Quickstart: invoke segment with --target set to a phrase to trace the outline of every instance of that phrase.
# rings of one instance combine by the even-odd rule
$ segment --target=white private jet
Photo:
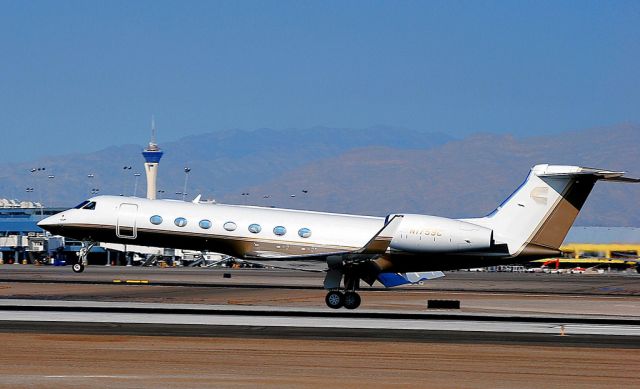
[[[388,287],[442,277],[443,270],[523,263],[560,254],[559,247],[597,180],[636,182],[640,180],[624,177],[624,173],[597,169],[543,164],[534,166],[522,185],[488,216],[468,219],[456,219],[414,214],[392,214],[384,218],[249,206],[209,204],[171,200],[151,200],[133,197],[109,196],[96,196],[71,209],[44,219],[38,226],[53,233],[89,242],[109,242],[219,252],[251,262],[280,268],[325,271],[324,287],[329,291],[325,300],[328,307],[356,309],[362,300],[356,291],[361,279],[370,285],[377,280]],[[74,272],[82,272],[86,263],[86,254],[73,267]]]

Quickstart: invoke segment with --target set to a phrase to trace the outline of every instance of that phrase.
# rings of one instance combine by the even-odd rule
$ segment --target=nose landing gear
[[[83,272],[85,267],[83,263],[79,262],[74,264],[73,263],[72,269],[75,273],[79,273]]]
[[[82,246],[78,254],[78,262],[72,265],[72,270],[76,273],[80,273],[84,271],[85,267],[88,263],[87,257],[90,251],[98,242],[82,242]]]

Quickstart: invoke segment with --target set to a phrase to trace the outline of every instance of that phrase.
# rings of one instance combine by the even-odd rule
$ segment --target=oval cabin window
[[[211,228],[212,224],[210,220],[204,219],[205,220],[201,220],[199,223],[200,228],[204,229],[208,229]]]
[[[250,226],[249,224],[248,230],[252,233],[256,234],[260,232],[261,232],[261,226],[258,224],[251,224]]]
[[[187,224],[187,219],[186,219],[182,217],[179,217],[174,220],[174,224],[179,227],[185,227]]]
[[[228,231],[234,231],[237,227],[237,225],[233,222],[229,221],[231,222],[226,222],[223,226],[224,229]]]
[[[150,219],[150,222],[155,225],[159,225],[161,224],[163,220],[161,216],[157,215],[152,215]]]
[[[275,235],[282,236],[286,234],[286,228],[282,226],[278,226],[274,228],[273,231]]]
[[[311,236],[311,230],[308,228],[302,228],[298,231],[298,235],[303,238],[307,238]]]

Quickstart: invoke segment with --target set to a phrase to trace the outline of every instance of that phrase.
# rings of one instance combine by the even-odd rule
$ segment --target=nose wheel
[[[344,293],[340,291],[331,291],[327,293],[325,300],[327,306],[333,309],[338,309],[344,307],[348,309],[355,309],[359,307],[361,303],[361,298],[359,294],[355,292],[348,292]]]
[[[85,266],[81,263],[76,263],[72,266],[72,270],[76,273],[80,273],[84,271]]]

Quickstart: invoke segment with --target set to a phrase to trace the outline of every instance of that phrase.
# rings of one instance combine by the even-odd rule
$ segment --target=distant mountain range
[[[191,198],[202,192],[204,198],[230,196],[242,192],[254,185],[263,184],[283,174],[314,162],[337,157],[345,152],[359,148],[375,146],[387,146],[399,149],[427,149],[439,146],[454,139],[447,135],[414,131],[397,128],[377,127],[360,130],[318,128],[304,130],[281,130],[261,129],[253,131],[221,131],[186,137],[177,141],[159,144],[165,153],[160,163],[158,187],[165,192],[160,197],[176,198],[176,192],[183,191],[185,176],[183,167],[191,167],[187,191]],[[136,180],[133,173],[143,173],[138,182],[136,194],[143,197],[146,192],[142,153],[143,145],[110,146],[97,152],[50,157],[46,155],[35,161],[0,166],[0,197],[16,198],[42,202],[55,205],[70,205],[91,195],[92,189],[100,189],[99,194],[133,195]],[[34,188],[33,192],[25,192],[25,188]],[[131,170],[122,168],[132,166]],[[49,175],[56,176],[49,180]]]
[[[586,130],[541,137],[517,138],[508,135],[480,134],[457,140],[444,134],[377,126],[363,130],[316,128],[305,130],[285,130],[225,131],[192,136],[160,145],[165,154],[159,168],[159,188],[165,191],[162,197],[179,198],[175,193],[183,190],[185,175],[183,167],[190,167],[187,192],[190,200],[198,194],[224,202],[379,215],[395,212],[420,213],[453,217],[480,216],[489,212],[513,191],[526,176],[531,166],[538,163],[569,164],[628,171],[632,175],[640,176],[640,126],[623,125],[612,127]],[[90,196],[91,189],[100,188],[99,193],[132,195],[135,184],[134,172],[142,173],[137,186],[137,196],[144,196],[147,191],[140,145],[112,146],[99,152],[42,158],[36,161],[0,167],[0,196],[39,201],[56,205],[69,205]],[[602,226],[640,226],[640,186],[600,182],[586,204],[576,224]],[[33,192],[26,193],[24,188],[34,188]],[[46,167],[32,173],[31,168]]]

